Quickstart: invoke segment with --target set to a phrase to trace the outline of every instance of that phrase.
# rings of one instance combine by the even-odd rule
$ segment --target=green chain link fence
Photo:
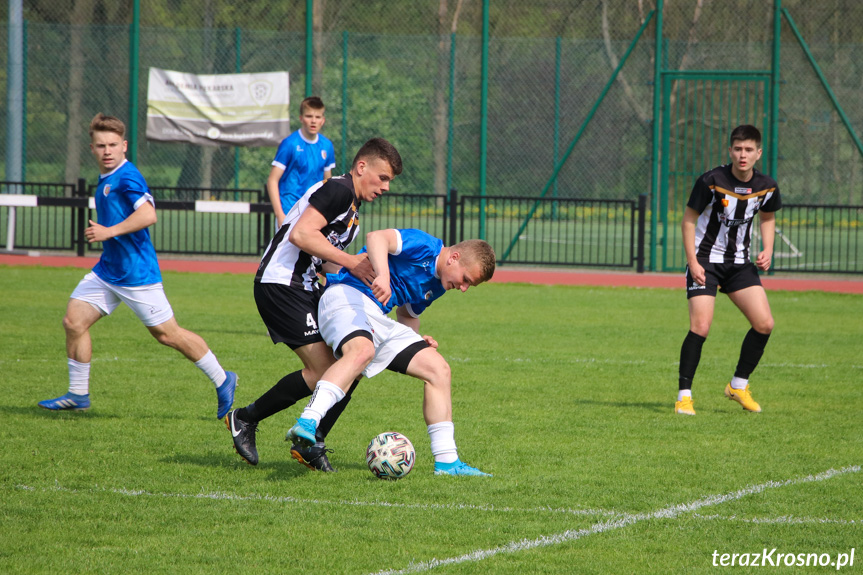
[[[130,86],[137,86],[137,135],[133,155],[153,186],[257,189],[263,186],[275,148],[210,148],[145,140],[147,74],[149,66],[202,74],[288,70],[291,80],[292,129],[297,129],[297,105],[308,92],[322,96],[327,106],[325,133],[335,144],[338,171],[346,170],[356,149],[369,137],[381,135],[396,143],[405,160],[405,172],[392,186],[395,193],[443,194],[455,187],[462,195],[535,196],[549,185],[547,197],[629,199],[652,193],[654,123],[655,17],[636,44],[635,36],[656,5],[656,0],[541,0],[295,0],[284,2],[209,0],[148,0],[140,3],[136,58],[129,58],[135,12],[133,0],[32,0],[24,2],[26,84],[24,166],[26,181],[67,182],[92,175],[85,125],[98,110],[130,120]],[[863,204],[863,162],[853,132],[863,131],[863,4],[856,0],[782,0],[781,5],[797,27],[782,19],[778,125],[777,155],[776,173],[787,203],[856,206]],[[739,0],[678,0],[666,3],[663,13],[663,68],[667,70],[771,70],[775,2]],[[0,104],[0,163],[7,161],[7,97]],[[0,93],[7,94],[8,51],[0,51]],[[2,6],[0,44],[8,46],[7,5]],[[576,136],[581,135],[553,182],[552,176]],[[824,86],[826,81],[842,108],[846,123]],[[628,57],[613,84],[608,81],[626,53]],[[694,165],[691,177],[711,165]],[[722,120],[705,116],[704,124]],[[798,32],[811,53],[796,38]]]

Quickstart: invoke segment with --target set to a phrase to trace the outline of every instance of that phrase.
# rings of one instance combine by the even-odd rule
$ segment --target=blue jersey
[[[100,260],[92,271],[102,280],[115,285],[131,287],[158,283],[162,281],[156,253],[147,227],[135,232],[118,236],[102,242],[103,251]],[[100,175],[95,195],[98,224],[108,227],[118,224],[126,219],[145,202],[155,203],[143,176],[131,162],[125,161],[119,167],[107,174]]]
[[[271,165],[284,169],[279,181],[279,191],[283,212],[287,213],[300,197],[311,187],[322,180],[324,172],[335,168],[335,156],[333,144],[330,140],[321,134],[317,134],[316,142],[312,143],[304,138],[301,131],[297,130],[281,142]]]
[[[395,254],[389,254],[388,263],[392,296],[386,306],[377,301],[371,289],[344,268],[337,274],[327,274],[327,285],[342,283],[353,287],[362,292],[378,304],[384,313],[389,313],[395,306],[406,306],[411,315],[416,317],[436,299],[445,293],[445,289],[436,273],[437,260],[443,247],[443,241],[417,229],[401,229],[396,231],[399,236],[398,247]],[[366,246],[360,252],[366,252]]]

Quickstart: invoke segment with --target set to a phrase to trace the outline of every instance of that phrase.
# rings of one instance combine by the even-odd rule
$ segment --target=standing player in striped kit
[[[717,290],[727,294],[752,325],[744,338],[734,376],[724,390],[726,397],[737,402],[748,412],[760,412],[761,408],[749,391],[748,379],[760,360],[774,325],[769,303],[758,274],[758,269],[765,271],[770,268],[773,252],[775,225],[775,212],[781,208],[780,192],[776,181],[754,169],[762,154],[761,132],[752,125],[740,125],[731,132],[729,152],[731,163],[707,171],[695,183],[683,217],[682,234],[688,265],[686,275],[690,328],[681,348],[679,374],[679,391],[675,409],[678,414],[695,415],[691,391],[692,382],[713,317]],[[759,211],[763,250],[757,255],[754,265],[750,259],[750,245],[754,220]]]

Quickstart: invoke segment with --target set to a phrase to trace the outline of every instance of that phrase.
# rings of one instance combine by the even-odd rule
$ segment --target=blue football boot
[[[288,432],[286,436],[286,441],[289,441],[293,444],[306,448],[312,447],[316,442],[316,424],[314,420],[306,418],[298,418],[296,423]]]
[[[217,419],[223,420],[230,410],[233,404],[235,391],[238,379],[237,373],[226,371],[227,378],[220,387],[216,388],[218,401],[218,406]]]
[[[68,392],[64,395],[53,399],[44,400],[39,402],[38,406],[45,409],[56,411],[87,411],[90,407],[90,403],[89,394],[81,395]]]
[[[476,468],[470,466],[458,459],[452,463],[447,463],[435,462],[434,475],[470,476],[476,476],[491,477],[491,474],[485,473]]]

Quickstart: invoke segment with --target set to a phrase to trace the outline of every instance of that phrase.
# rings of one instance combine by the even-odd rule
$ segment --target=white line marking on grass
[[[514,553],[574,541],[590,535],[619,529],[642,521],[654,519],[672,519],[682,514],[691,512],[701,508],[736,500],[771,489],[817,481],[821,481],[846,473],[856,473],[860,471],[861,466],[849,466],[837,470],[831,469],[815,475],[781,481],[770,481],[761,484],[745,487],[737,491],[718,495],[710,495],[690,503],[674,505],[650,513],[632,514],[624,514],[616,518],[597,523],[585,529],[573,530],[529,540],[515,541],[495,548],[478,550],[456,557],[445,559],[439,559],[409,564],[407,568],[400,570],[386,570],[377,572],[373,575],[398,575],[425,572],[441,566],[480,561],[504,553]]]
[[[859,525],[863,524],[863,520],[850,520],[823,518],[797,517],[793,516],[784,516],[761,518],[748,518],[738,517],[734,515],[729,516],[715,515],[701,515],[696,513],[691,517],[703,520],[715,520],[735,522],[740,522],[756,524],[828,524],[851,525]]]
[[[160,364],[171,361],[180,361],[184,362],[188,361],[183,356],[172,354],[167,357],[155,357],[146,359],[134,358],[104,357],[95,357],[91,359],[91,363],[112,362],[137,363],[158,363]],[[20,363],[24,362],[39,363],[49,363],[53,364],[62,363],[53,358],[39,358],[27,359],[17,358],[12,360],[0,360],[0,365],[7,363]]]
[[[500,358],[496,357],[492,360],[497,363],[501,362],[522,363],[555,364],[580,363],[584,363],[636,365],[643,365],[647,363],[645,360],[627,360],[588,358],[571,358],[573,357],[540,359],[532,358],[508,357]],[[474,361],[471,357],[457,357],[447,356],[446,359],[451,362],[466,363]],[[485,357],[482,361],[489,361]]]
[[[772,363],[767,362],[760,364],[766,367],[777,368],[811,369],[822,369],[830,367],[835,367],[836,364],[831,365],[827,364],[802,364],[780,363]]]
[[[383,501],[335,500],[323,500],[299,498],[288,496],[258,495],[240,495],[222,492],[207,492],[192,494],[153,492],[145,490],[133,490],[122,488],[95,487],[91,489],[75,489],[58,486],[38,488],[25,485],[16,485],[16,489],[27,491],[53,491],[73,494],[102,492],[135,497],[144,496],[185,499],[201,499],[284,503],[357,506],[362,507],[377,507],[428,510],[464,510],[509,513],[549,513],[585,516],[600,516],[611,517],[625,515],[619,512],[599,509],[581,509],[545,507],[523,508],[500,507],[491,505],[451,504],[414,504],[394,503]]]

